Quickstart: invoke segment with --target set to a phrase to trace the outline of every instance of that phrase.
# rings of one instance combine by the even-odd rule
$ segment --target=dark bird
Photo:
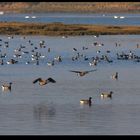
[[[73,48],[73,51],[77,51],[77,49],[75,48]]]
[[[55,83],[57,82],[53,79],[49,77],[48,79],[44,80],[42,78],[38,78],[33,81],[33,85],[34,84],[37,82],[39,82],[39,85],[42,86],[48,84],[49,82],[54,83]]]
[[[70,70],[70,72],[74,72],[78,74],[79,76],[83,76],[89,73],[90,72],[96,71],[96,68],[95,70],[83,71],[78,71]]]

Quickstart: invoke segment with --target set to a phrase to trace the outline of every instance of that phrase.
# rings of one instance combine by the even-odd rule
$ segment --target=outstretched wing
[[[86,73],[96,71],[96,69],[92,70],[86,71],[78,71],[70,70],[70,72],[80,73],[85,72]]]
[[[47,79],[49,82],[56,83],[56,81],[50,77]]]
[[[38,78],[34,80],[33,83],[34,84],[42,79],[40,78]]]
[[[82,71],[78,71],[70,70],[70,72],[80,73]]]

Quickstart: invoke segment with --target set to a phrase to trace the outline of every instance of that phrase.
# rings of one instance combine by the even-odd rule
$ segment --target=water
[[[8,22],[12,21],[23,22],[39,22],[43,23],[58,22],[62,22],[68,24],[91,24],[108,25],[140,25],[140,14],[123,14],[125,13],[119,14],[91,14],[93,13],[88,14],[84,13],[85,14],[75,13],[52,13],[34,14],[8,14],[4,13],[6,14],[0,15],[0,22]],[[29,16],[29,18],[24,18],[27,16]],[[116,16],[119,18],[114,18],[114,16]],[[34,16],[35,16],[35,18],[31,18]],[[120,18],[122,16],[125,18]]]
[[[4,83],[13,82],[11,92],[3,92],[0,90],[0,134],[3,135],[26,135],[30,134],[35,135],[108,135],[120,135],[122,134],[135,135],[139,134],[140,130],[140,85],[139,87],[140,79],[140,63],[132,60],[116,60],[116,52],[129,52],[130,50],[140,57],[140,52],[139,48],[136,48],[136,43],[140,44],[140,35],[109,35],[103,36],[103,35],[98,38],[94,38],[93,36],[70,37],[66,38],[59,37],[37,36],[27,36],[25,40],[20,36],[16,36],[12,39],[8,39],[7,36],[0,36],[2,45],[0,49],[2,54],[6,51],[7,57],[2,59],[4,60],[4,65],[0,65],[0,86]],[[98,55],[106,54],[106,50],[110,50],[111,54],[108,54],[113,61],[113,63],[102,61],[96,66],[89,66],[89,60],[85,61],[82,57],[79,61],[72,61],[70,58],[78,53],[73,51],[74,46],[80,53],[82,53],[89,58]],[[19,63],[11,65],[5,63],[11,58],[13,58],[14,50],[20,47],[20,45],[27,46],[21,50],[30,52],[29,54],[23,54],[21,58],[18,59]],[[33,63],[26,65],[25,61],[30,60],[31,51],[36,46],[38,47],[37,51],[46,56],[45,58],[41,58],[38,66]],[[37,84],[33,84],[32,81],[39,77],[46,79],[50,77],[56,80],[56,83],[50,83],[42,87]],[[92,69],[97,69],[97,71],[92,72],[82,77],[78,77],[75,73],[70,72],[69,70],[90,70]],[[112,99],[100,99],[100,93],[104,91],[113,91],[114,93]],[[54,66],[48,66],[47,62],[52,60],[55,56],[62,55],[62,62],[56,62]],[[89,98],[91,96],[93,102],[91,106],[80,104],[80,100]],[[113,81],[110,77],[116,70],[119,74],[119,78],[118,81]],[[44,39],[46,48],[39,48],[39,41]],[[102,46],[93,46],[93,42],[97,41],[105,44]],[[9,48],[4,48],[4,41],[9,41]],[[115,42],[121,43],[121,47],[115,47]],[[51,47],[51,53],[47,52],[47,47]],[[89,48],[86,50],[82,50],[83,45]],[[102,52],[99,54],[95,53],[98,49]],[[28,44],[30,39],[33,45]]]

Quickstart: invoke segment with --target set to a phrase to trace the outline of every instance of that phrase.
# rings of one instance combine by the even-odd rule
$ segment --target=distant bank
[[[37,13],[54,12],[82,12],[103,13],[140,13],[140,2],[72,2],[68,1],[70,2],[0,2],[0,7],[1,11],[13,13]]]
[[[73,24],[54,23],[45,24],[33,23],[12,22],[0,22],[0,34],[3,35],[38,35],[57,36],[68,36],[87,35],[122,35],[135,34],[140,35],[140,26],[107,26],[97,25]]]

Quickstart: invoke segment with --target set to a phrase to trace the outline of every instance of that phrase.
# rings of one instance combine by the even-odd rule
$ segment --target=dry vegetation
[[[140,11],[140,2],[2,2],[1,1],[0,6],[1,11],[16,12],[83,12],[104,13],[108,13],[124,12],[139,13]]]
[[[60,23],[40,24],[42,23],[29,23],[5,22],[1,22],[0,25],[0,34],[7,35],[7,34],[11,35],[48,35],[52,36],[63,35],[86,35],[105,34],[140,34],[140,26],[111,26],[91,25],[68,25]],[[1,11],[10,12],[15,12],[19,13],[24,12],[24,13],[37,12],[83,12],[102,13],[113,13],[117,12],[117,13],[121,12],[126,13],[124,12],[135,13],[139,13],[140,11],[140,2],[0,2],[0,7]]]
[[[51,23],[47,24],[39,23],[27,23],[9,22],[1,22],[0,25],[0,34],[5,35],[45,35],[52,36],[69,35],[73,35],[71,36],[80,35],[95,35],[99,34],[100,35],[119,34],[140,34],[140,26],[111,26],[93,25],[84,25],[72,24],[72,25],[60,23]]]

